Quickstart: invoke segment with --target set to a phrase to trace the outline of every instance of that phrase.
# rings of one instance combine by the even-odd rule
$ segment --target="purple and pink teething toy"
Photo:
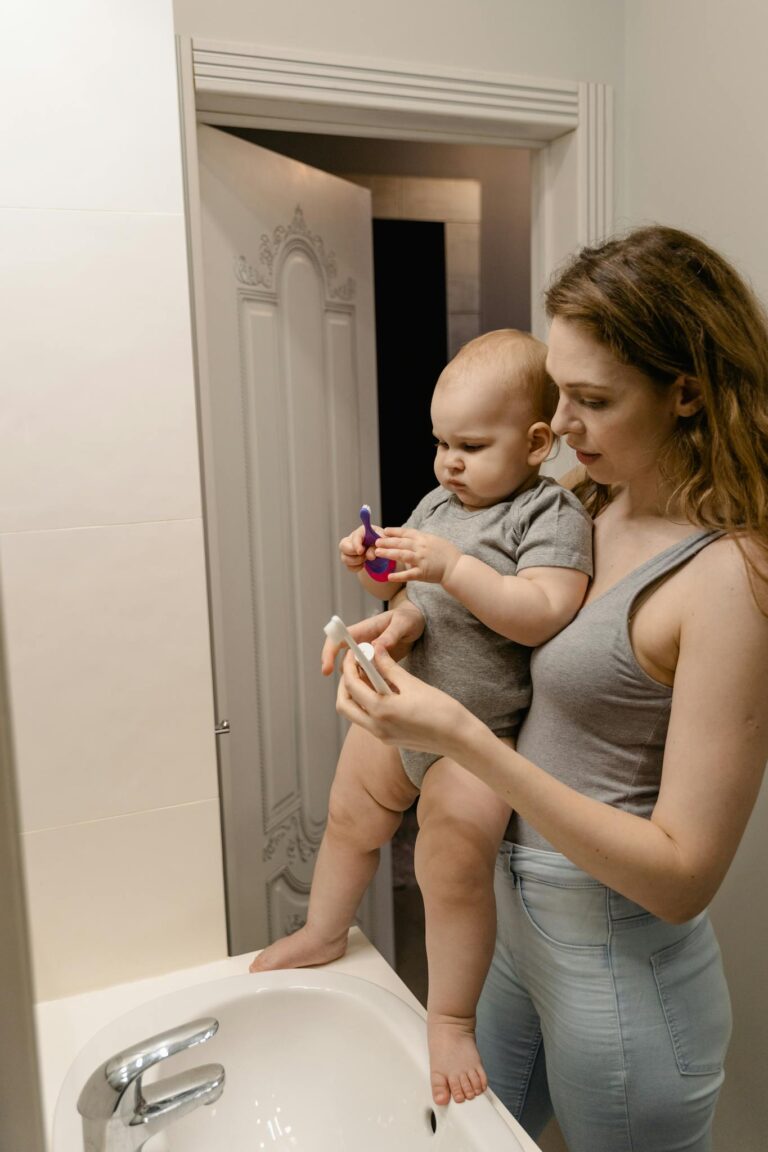
[[[388,582],[388,574],[396,568],[396,561],[383,558],[378,558],[371,561],[367,560],[364,563],[365,570],[373,579],[379,582]],[[365,533],[363,542],[366,550],[374,545],[376,540],[380,538],[378,533],[373,530],[370,519],[371,515],[371,508],[366,504],[360,508],[360,518],[365,529]]]

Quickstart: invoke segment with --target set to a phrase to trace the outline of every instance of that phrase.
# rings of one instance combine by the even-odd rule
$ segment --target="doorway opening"
[[[430,403],[433,386],[448,357],[445,226],[442,222],[373,218],[373,248],[381,507],[377,512],[383,525],[402,525],[420,499],[434,486],[431,445]],[[400,295],[400,281],[404,267],[412,269],[412,282],[403,301]]]
[[[531,328],[531,153],[523,148],[374,139],[220,126],[244,140],[368,188],[371,192],[378,396],[381,509],[374,509],[374,519],[384,524],[400,524],[436,482],[432,467],[434,454],[429,407],[437,375],[463,343],[482,332],[501,327]],[[421,1002],[426,1004],[427,981],[423,905],[414,874],[413,859],[417,825],[416,804],[406,814],[392,844],[392,911],[394,926],[394,966],[399,976]]]

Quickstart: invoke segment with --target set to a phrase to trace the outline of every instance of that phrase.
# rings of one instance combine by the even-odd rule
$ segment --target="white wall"
[[[226,955],[201,509],[171,0],[101,0],[11,0],[4,10],[0,192],[0,313],[3,318],[0,389],[0,558],[36,996],[47,999],[206,961]]]
[[[369,60],[410,61],[468,70],[477,69],[543,77],[603,81],[621,86],[624,18],[623,5],[615,0],[440,0],[389,0],[386,4],[369,0],[330,0],[319,6],[307,2],[255,5],[249,0],[173,0],[175,24],[178,33],[223,41],[234,40],[285,48],[293,47]]]
[[[768,233],[764,224],[768,194],[768,150],[765,145],[768,80],[765,57],[768,40],[768,7],[760,0],[644,0],[640,3],[629,1],[626,6],[625,217],[621,224],[655,220],[694,231],[734,261],[764,300],[768,302]],[[766,845],[768,841],[768,789],[764,788],[741,848],[714,905],[713,914],[728,971],[734,1007],[735,1031],[717,1122],[717,1150],[755,1152],[765,1149],[768,1130],[768,995],[765,984],[768,949],[768,906],[765,899]]]
[[[768,233],[763,225],[768,191],[768,149],[765,145],[765,118],[768,105],[768,70],[766,64],[768,9],[762,0],[644,0],[641,4],[630,0],[626,6],[625,196],[623,206],[627,221],[661,220],[697,232],[731,258],[748,276],[764,299],[768,299]]]
[[[481,71],[553,79],[602,82],[615,86],[617,118],[621,116],[623,95],[624,5],[620,0],[422,0],[375,0],[328,0],[320,5],[305,1],[256,5],[249,0],[173,0],[176,31],[180,34],[224,42],[234,40],[258,45],[330,54],[359,62],[412,64],[444,68],[453,73]],[[617,196],[621,198],[622,134],[616,132]]]

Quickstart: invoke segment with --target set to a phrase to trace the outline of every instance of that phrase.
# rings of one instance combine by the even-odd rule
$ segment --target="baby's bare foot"
[[[464,1018],[428,1013],[428,1037],[433,1099],[437,1105],[447,1105],[452,1098],[456,1103],[461,1103],[483,1093],[489,1084],[475,1043],[475,1022],[473,1018]]]
[[[334,939],[322,939],[307,924],[294,933],[277,940],[255,956],[249,967],[250,972],[268,971],[326,964],[342,956],[347,948],[347,933]]]

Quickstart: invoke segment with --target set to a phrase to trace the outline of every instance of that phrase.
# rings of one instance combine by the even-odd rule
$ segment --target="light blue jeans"
[[[668,924],[586,874],[559,854],[503,844],[495,873],[498,926],[495,954],[478,1009],[478,1043],[492,1089],[535,1140],[554,1111],[570,1152],[711,1152],[712,1124],[731,1027],[730,1002],[717,941],[706,912],[681,925]]]

